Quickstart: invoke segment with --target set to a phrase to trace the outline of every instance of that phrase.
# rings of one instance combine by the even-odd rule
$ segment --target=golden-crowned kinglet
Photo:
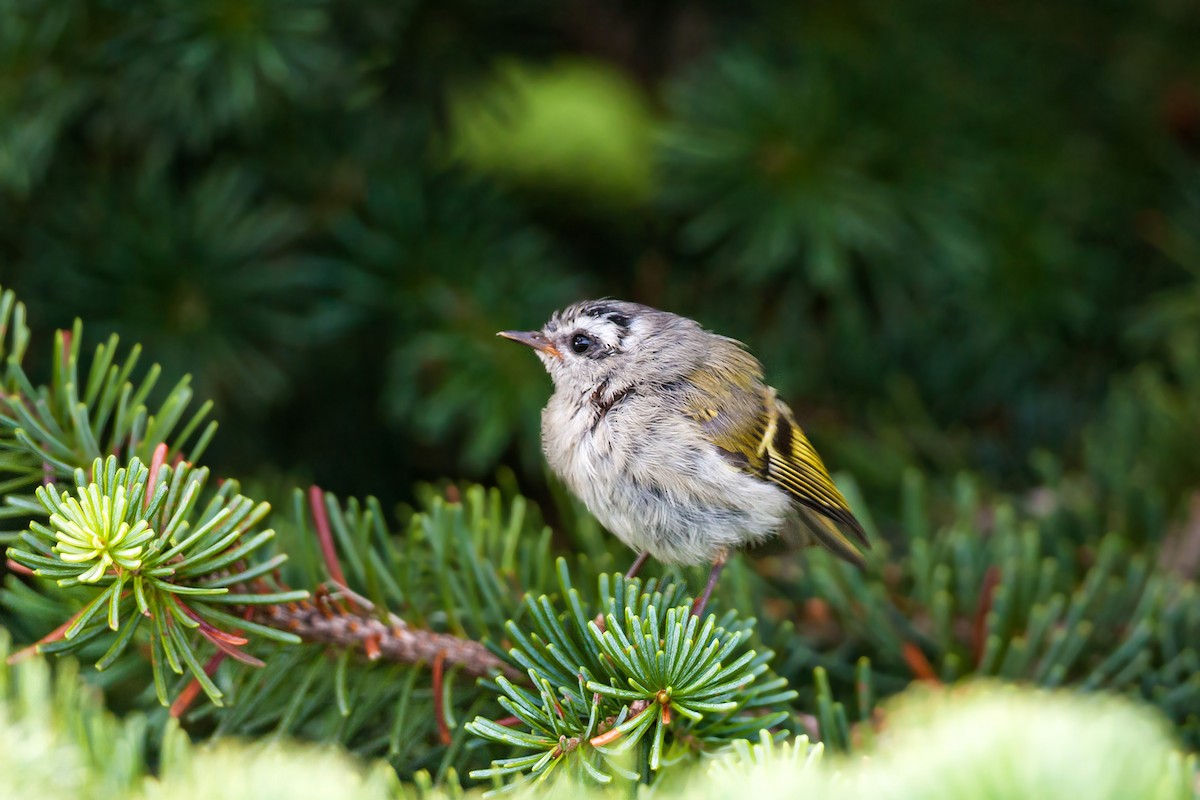
[[[712,564],[709,581],[692,608],[697,615],[703,611],[730,549],[773,543],[792,548],[817,543],[859,566],[864,559],[855,543],[870,547],[865,534],[790,410],[763,381],[761,365],[739,342],[707,331],[691,319],[630,302],[601,300],[581,302],[555,313],[540,331],[507,331],[497,334],[532,347],[553,379],[554,392],[542,414],[542,444],[550,466],[607,529],[640,554],[628,573],[632,576],[650,555],[666,564]]]

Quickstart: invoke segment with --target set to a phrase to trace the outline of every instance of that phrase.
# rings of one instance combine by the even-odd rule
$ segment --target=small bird
[[[705,330],[691,319],[636,303],[604,299],[580,302],[554,313],[540,331],[502,331],[497,335],[532,347],[550,374],[555,390],[542,414],[542,446],[550,467],[608,530],[639,554],[627,575],[632,578],[651,555],[663,564],[712,565],[706,586],[693,605],[693,614],[702,614],[730,551],[769,545],[789,549],[816,544],[861,567],[868,538],[787,405],[763,379],[762,367],[740,342]]]

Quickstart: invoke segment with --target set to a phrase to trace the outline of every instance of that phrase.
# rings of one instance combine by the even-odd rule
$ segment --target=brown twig
[[[330,613],[330,606],[319,608],[308,601],[255,608],[255,618],[258,622],[289,631],[308,641],[362,650],[365,655],[376,649],[381,658],[396,662],[434,664],[439,657],[446,664],[459,666],[465,673],[479,678],[499,669],[509,679],[520,680],[522,673],[501,661],[481,643],[441,633],[413,628],[393,616],[390,626],[379,619],[350,611]]]

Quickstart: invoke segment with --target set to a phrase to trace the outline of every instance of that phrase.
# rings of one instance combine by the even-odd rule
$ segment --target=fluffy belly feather
[[[612,533],[634,550],[647,551],[658,561],[670,564],[709,564],[721,551],[758,543],[777,533],[792,513],[791,503],[784,491],[729,464],[713,445],[695,444],[696,437],[671,428],[688,422],[683,420],[620,409],[599,418],[589,405],[553,410],[553,401],[543,416],[543,443],[549,466],[585,504],[591,513]]]

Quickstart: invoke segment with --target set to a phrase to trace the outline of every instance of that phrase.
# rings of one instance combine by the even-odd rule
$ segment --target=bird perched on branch
[[[869,547],[868,539],[787,405],[764,383],[761,365],[738,341],[706,331],[691,319],[631,302],[599,300],[578,303],[555,313],[540,331],[503,331],[499,335],[533,348],[553,380],[554,392],[542,414],[542,444],[550,466],[607,529],[640,554],[629,571],[631,578],[651,555],[663,564],[712,564],[707,585],[692,607],[695,614],[702,613],[730,551],[770,544],[788,549],[817,544],[861,567],[863,560],[859,547]]]

